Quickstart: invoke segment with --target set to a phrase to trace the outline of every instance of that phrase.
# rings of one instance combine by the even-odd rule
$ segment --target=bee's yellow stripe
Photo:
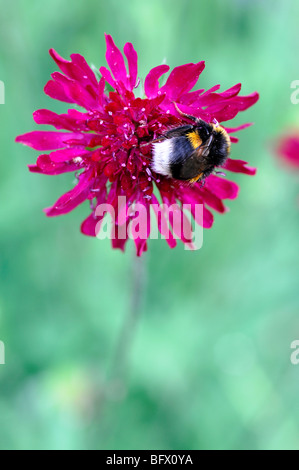
[[[187,134],[187,137],[191,144],[194,149],[198,148],[202,143],[202,141],[200,137],[197,133],[198,132],[191,132]]]

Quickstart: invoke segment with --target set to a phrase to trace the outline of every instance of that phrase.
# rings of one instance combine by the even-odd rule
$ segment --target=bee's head
[[[207,162],[209,161],[212,167],[222,166],[229,155],[231,147],[231,143],[230,138],[228,134],[224,128],[218,125],[200,120],[196,125],[196,129],[202,141],[202,145],[204,148],[203,156],[206,158]]]

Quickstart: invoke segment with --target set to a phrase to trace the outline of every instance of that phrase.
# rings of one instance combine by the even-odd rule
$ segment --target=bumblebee
[[[229,155],[231,147],[231,142],[228,133],[215,120],[215,123],[208,123],[203,120],[184,113],[174,104],[180,115],[189,120],[193,121],[194,124],[184,125],[169,130],[158,139],[153,141],[153,150],[152,169],[157,173],[174,179],[187,181],[191,183],[199,181],[204,181],[210,174],[214,172],[216,167],[222,166],[225,162]]]

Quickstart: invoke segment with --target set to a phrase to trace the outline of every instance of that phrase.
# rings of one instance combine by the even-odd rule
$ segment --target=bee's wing
[[[186,135],[187,133],[192,131],[193,130],[193,126],[191,125],[186,125],[182,126],[167,130],[163,136],[168,139],[176,137],[181,137]]]
[[[213,135],[211,135],[207,140],[207,141],[195,149],[195,152],[198,158],[205,157],[207,157],[208,156],[210,152],[211,146],[213,139]]]
[[[211,135],[207,141],[196,148],[185,160],[180,169],[180,178],[186,180],[193,182],[197,181],[202,178],[205,173],[210,170],[209,155],[213,138]]]
[[[183,163],[180,163],[177,169],[178,178],[184,180],[193,180],[194,178],[199,179],[201,175],[205,170],[207,165],[205,157],[201,156],[204,150],[200,149],[196,149],[190,154],[185,159]]]

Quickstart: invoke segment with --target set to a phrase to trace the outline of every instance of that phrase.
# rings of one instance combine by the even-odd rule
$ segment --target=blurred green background
[[[68,0],[15,0],[9,3],[1,0],[0,39],[0,78],[6,85],[6,104],[0,106],[1,137],[0,182],[1,210],[0,259],[0,338],[6,346],[6,365],[0,365],[0,449],[299,449],[299,368],[290,363],[291,341],[299,339],[298,256],[298,176],[285,170],[272,154],[273,140],[288,127],[299,125],[299,107],[291,104],[291,81],[299,79],[298,34],[299,5],[297,1],[209,0],[79,0],[75,2]],[[229,202],[230,213],[216,216],[214,227],[204,233],[204,247],[196,252],[185,252],[182,245],[171,251],[163,241],[151,241],[145,258],[146,282],[137,330],[132,333],[132,345],[122,384],[110,380],[119,334],[131,308],[133,245],[129,246],[125,254],[111,249],[110,242],[83,237],[78,229],[90,210],[87,203],[63,218],[47,219],[42,211],[73,185],[73,175],[53,177],[29,174],[26,165],[35,161],[38,152],[14,143],[14,136],[37,128],[32,119],[32,111],[43,107],[65,113],[67,105],[52,100],[43,94],[43,87],[57,67],[47,54],[51,46],[66,58],[75,51],[83,54],[89,63],[99,67],[105,63],[104,32],[111,33],[120,48],[128,41],[133,43],[139,55],[139,74],[142,78],[153,67],[165,61],[172,67],[185,63],[206,60],[206,67],[198,87],[207,89],[220,82],[223,90],[239,82],[243,83],[243,95],[258,90],[262,98],[252,109],[239,115],[234,124],[253,121],[256,125],[239,133],[240,143],[234,147],[233,157],[244,159],[259,169],[256,177],[234,175],[241,188],[239,200]]]

